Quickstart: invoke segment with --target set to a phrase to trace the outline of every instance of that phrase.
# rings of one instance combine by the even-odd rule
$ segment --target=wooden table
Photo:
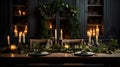
[[[76,63],[91,64],[103,64],[106,66],[104,67],[109,67],[110,65],[110,67],[114,66],[113,67],[117,65],[118,66],[120,66],[120,55],[119,53],[113,54],[109,54],[97,53],[93,56],[75,56],[74,54],[70,53],[51,53],[51,54],[46,56],[42,56],[34,57],[28,56],[28,54],[14,54],[10,53],[8,54],[0,54],[0,66],[1,64],[4,65],[9,65],[7,64],[11,65],[18,64],[22,64],[26,65],[36,63],[43,64],[41,63],[55,64],[59,64],[70,63],[74,63],[72,64]]]

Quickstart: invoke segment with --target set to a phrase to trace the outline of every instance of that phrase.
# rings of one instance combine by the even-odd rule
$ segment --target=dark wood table
[[[44,56],[39,56],[31,57],[33,56],[28,56],[28,54],[16,54],[11,53],[7,54],[0,54],[0,65],[9,65],[22,64],[26,65],[36,63],[43,64],[41,63],[54,64],[61,64],[70,63],[74,64],[76,63],[91,64],[104,64],[105,67],[110,67],[114,66],[113,67],[117,65],[118,66],[120,67],[120,54],[118,53],[114,54],[110,54],[96,53],[95,55],[91,56],[75,56],[74,54],[70,53],[51,53],[50,55]]]

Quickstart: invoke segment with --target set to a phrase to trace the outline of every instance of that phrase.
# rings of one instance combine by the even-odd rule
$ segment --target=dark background
[[[104,37],[102,38],[107,39],[113,38],[117,39],[120,39],[120,0],[104,0]],[[0,43],[3,44],[7,41],[6,40],[7,35],[10,35],[11,33],[11,27],[12,23],[11,25],[12,21],[13,21],[11,16],[12,12],[12,0],[0,0],[0,10],[1,8],[0,13]],[[35,10],[40,3],[48,1],[46,0],[28,0],[28,14],[29,12],[28,21],[28,27],[29,29],[28,38],[34,38],[38,36],[34,35],[37,33],[36,27],[38,27],[37,23],[35,22],[37,22],[34,11],[35,11]],[[80,28],[81,32],[80,37],[83,38],[85,38],[86,29],[87,17],[86,19],[87,12],[86,14],[87,7],[86,0],[65,0],[68,2],[78,7],[79,9],[80,7],[80,24],[81,30]]]

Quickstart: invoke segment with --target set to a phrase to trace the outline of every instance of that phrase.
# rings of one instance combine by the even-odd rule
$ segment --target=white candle
[[[96,34],[96,44],[98,41],[98,36]]]
[[[89,31],[87,31],[87,34],[89,38],[88,42],[91,43],[91,32]]]
[[[19,8],[18,13],[20,16],[21,14],[21,10]]]
[[[99,28],[97,24],[96,29],[96,36],[99,36]]]
[[[10,36],[8,34],[7,38],[8,46],[10,43]]]
[[[21,41],[22,32],[19,32],[19,44]]]
[[[14,31],[15,36],[17,36],[18,32],[16,28]]]
[[[55,29],[55,41],[57,38],[57,29]]]
[[[62,41],[63,37],[63,30],[61,28],[60,33],[60,38]]]
[[[97,24],[96,26],[96,44],[98,42],[99,30],[99,28]]]
[[[93,29],[93,31],[92,35],[95,36],[95,29]]]
[[[23,33],[23,43],[25,43],[25,33]]]

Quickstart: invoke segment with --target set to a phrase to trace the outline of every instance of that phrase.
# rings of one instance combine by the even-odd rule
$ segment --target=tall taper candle
[[[62,41],[63,37],[63,30],[61,28],[60,33],[60,38]]]
[[[7,39],[8,46],[10,43],[10,36],[8,34]]]
[[[22,32],[19,32],[19,44],[21,41]]]
[[[23,43],[25,43],[25,33],[23,33]]]
[[[55,41],[57,38],[57,29],[55,29]]]
[[[88,42],[91,44],[91,32],[89,31],[87,31],[87,34],[89,38]]]

